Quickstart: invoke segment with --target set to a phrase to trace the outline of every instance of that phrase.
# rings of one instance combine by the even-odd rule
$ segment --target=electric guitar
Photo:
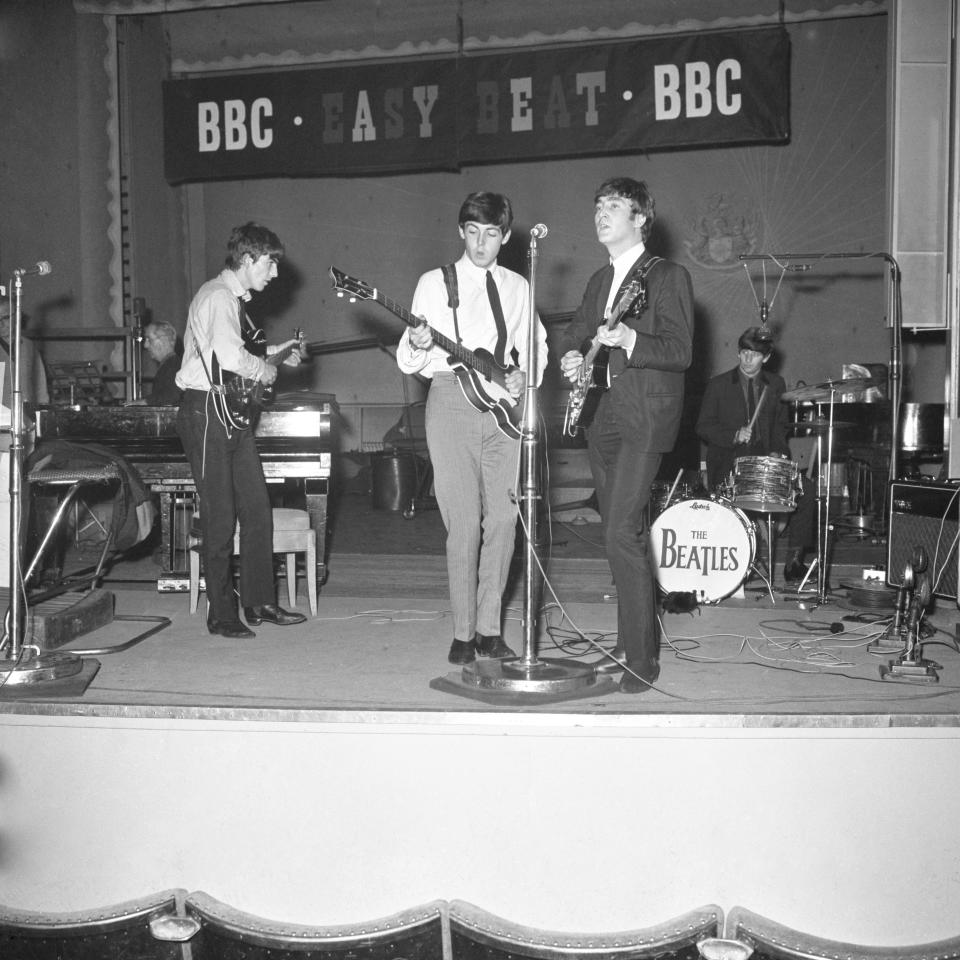
[[[522,404],[510,394],[505,385],[505,376],[518,367],[500,365],[489,351],[483,349],[471,350],[452,340],[428,325],[435,344],[448,354],[448,361],[468,402],[479,411],[491,414],[503,434],[514,439],[521,438]],[[375,301],[412,327],[419,327],[423,321],[367,283],[347,275],[332,266],[329,271],[334,287],[340,296],[346,295],[352,298]]]
[[[565,414],[564,433],[571,437],[576,436],[579,429],[588,426],[592,420],[602,392],[607,389],[610,348],[600,342],[595,336],[589,349],[584,356],[578,379],[570,391]],[[634,277],[619,298],[605,323],[607,329],[612,329],[619,323],[622,316],[628,312],[642,292],[643,280],[639,277]]]
[[[255,421],[261,408],[272,400],[275,394],[275,382],[268,385],[258,380],[246,378],[220,367],[219,363],[214,363],[215,388],[212,392],[221,420],[239,429],[251,426]],[[304,357],[306,350],[302,330],[298,329],[294,331],[295,342],[270,355],[266,355],[266,340],[262,331],[258,328],[251,332],[242,331],[246,349],[255,355],[262,357],[270,366],[278,366],[296,350]]]

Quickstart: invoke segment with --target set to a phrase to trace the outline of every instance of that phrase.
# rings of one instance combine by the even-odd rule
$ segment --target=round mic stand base
[[[555,695],[568,695],[596,685],[600,679],[592,666],[551,659],[536,659],[530,663],[521,658],[497,660],[480,660],[463,667],[462,682],[466,685],[489,691]]]
[[[61,652],[46,652],[24,647],[23,654],[15,660],[9,659],[0,659],[0,690],[4,687],[34,684],[63,679],[77,675],[83,668],[83,659],[73,654]]]

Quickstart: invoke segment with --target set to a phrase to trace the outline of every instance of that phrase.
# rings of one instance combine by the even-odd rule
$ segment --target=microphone
[[[32,268],[19,268],[14,271],[14,275],[18,277],[33,275],[46,275],[52,273],[52,268],[50,263],[46,261],[38,261]]]
[[[548,235],[548,229],[546,225],[542,223],[538,223],[529,231],[532,238],[541,239]]]

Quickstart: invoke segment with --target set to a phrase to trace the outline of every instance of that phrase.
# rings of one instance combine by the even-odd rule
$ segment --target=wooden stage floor
[[[620,724],[719,726],[960,726],[960,655],[957,650],[957,602],[939,597],[927,618],[922,655],[936,664],[931,681],[881,679],[880,668],[896,656],[888,651],[871,652],[871,644],[885,634],[887,611],[857,606],[839,585],[861,575],[862,568],[885,561],[882,541],[838,539],[833,554],[830,601],[823,605],[786,598],[778,587],[772,600],[759,581],[751,581],[743,597],[731,597],[688,614],[663,613],[662,673],[655,689],[637,697],[618,693],[615,684],[603,683],[553,697],[510,690],[492,694],[478,689],[445,661],[452,634],[447,603],[442,524],[435,510],[421,510],[412,518],[372,508],[368,498],[350,494],[336,504],[330,542],[328,580],[321,590],[317,616],[296,627],[260,626],[255,640],[237,641],[208,635],[202,612],[191,616],[186,593],[157,593],[153,556],[115,563],[103,587],[115,597],[115,620],[57,649],[80,652],[84,682],[25,684],[0,689],[0,712],[114,716],[289,720],[329,719],[333,717],[410,719],[510,714],[516,718],[566,714],[603,725]],[[594,660],[615,641],[616,609],[608,567],[601,554],[599,524],[553,524],[548,586],[536,618],[536,655],[565,663]],[[504,638],[519,654],[524,644],[522,577],[518,568],[508,599]],[[142,641],[129,641],[156,626],[156,618],[169,618],[170,624]],[[302,583],[297,606],[307,612]]]

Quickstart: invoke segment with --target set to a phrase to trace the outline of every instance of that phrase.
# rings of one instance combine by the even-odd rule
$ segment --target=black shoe
[[[209,633],[230,638],[241,639],[253,638],[257,635],[238,619],[226,620],[217,620],[213,618],[208,618],[207,623]]]
[[[448,661],[453,664],[462,665],[474,662],[476,658],[476,644],[475,640],[467,641],[462,641],[454,639],[451,645],[448,657]]]
[[[793,557],[785,563],[783,573],[785,581],[790,583],[801,582],[806,576],[810,566],[798,557]]]
[[[594,669],[597,674],[610,674],[622,671],[626,663],[626,652],[621,648],[615,647],[609,654],[598,660],[591,662]]]
[[[634,672],[638,675],[625,670],[619,684],[620,692],[628,694],[639,694],[647,692],[659,677],[660,671],[659,663],[653,669],[645,673],[639,669]]]
[[[265,604],[260,606],[244,607],[244,615],[249,624],[256,625],[266,622],[283,626],[298,624],[305,622],[307,616],[294,612],[288,612],[276,604]]]
[[[497,659],[512,658],[516,656],[510,647],[505,644],[500,635],[487,635],[477,634],[476,645],[480,656],[490,658]]]

